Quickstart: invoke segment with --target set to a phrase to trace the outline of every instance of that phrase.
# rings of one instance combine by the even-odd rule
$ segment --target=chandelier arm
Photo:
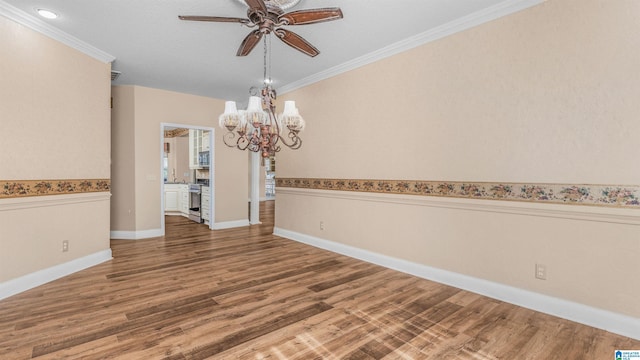
[[[275,106],[275,100],[276,96],[275,94],[275,90],[269,95],[274,95],[271,97],[270,108],[268,109],[268,113],[270,117],[272,125],[274,126],[276,130],[275,133],[279,135],[281,130],[279,122],[277,118]],[[274,144],[277,143],[277,138],[274,143]]]
[[[278,146],[279,138],[280,138],[279,134],[275,133],[277,134],[272,134],[269,139],[270,146],[274,148]]]
[[[278,136],[282,143],[286,146],[294,150],[296,150],[300,148],[302,144],[302,139],[298,136],[297,132],[291,131],[288,132],[287,136],[291,141],[291,143],[287,143],[287,141],[283,136],[279,135]]]
[[[241,150],[245,150],[249,147],[250,143],[250,142],[246,135],[243,135],[239,137],[237,143],[236,142],[236,147]]]
[[[245,149],[247,149],[250,151],[255,152],[259,152],[261,148],[261,140],[259,136],[258,135],[257,136],[255,130],[251,137],[248,141],[247,146],[245,146]]]
[[[273,154],[271,155],[275,155],[275,153],[280,151],[281,149],[281,148],[278,144],[280,137],[280,135],[278,134],[273,134],[271,138],[271,149],[273,149]]]
[[[236,136],[236,134],[232,132],[228,132],[223,135],[223,142],[226,146],[231,147],[237,147],[238,143],[240,142],[240,138],[238,138],[235,142],[231,141],[234,140]],[[233,142],[229,143],[227,142],[228,140]]]

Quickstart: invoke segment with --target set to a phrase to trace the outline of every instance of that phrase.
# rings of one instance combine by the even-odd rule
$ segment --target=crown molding
[[[80,40],[75,37],[68,34],[29,14],[1,0],[0,1],[0,15],[40,33],[75,49],[95,59],[105,63],[110,63],[114,61],[115,57]]]
[[[283,94],[358,68],[380,60],[462,31],[517,12],[542,3],[547,0],[507,0],[498,4],[457,19],[422,33],[413,36],[390,45],[360,57],[285,85],[279,88],[279,93]]]

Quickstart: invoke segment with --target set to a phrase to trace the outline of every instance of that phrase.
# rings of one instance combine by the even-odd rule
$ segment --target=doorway
[[[160,213],[162,234],[165,235],[165,215],[183,216],[197,222],[203,223],[213,230],[215,223],[215,188],[214,183],[215,157],[214,128],[174,123],[161,123],[160,130],[160,151],[161,185],[160,189],[161,205]],[[191,193],[198,186],[200,200],[196,207],[191,200],[193,197]],[[200,221],[196,220],[196,213]]]

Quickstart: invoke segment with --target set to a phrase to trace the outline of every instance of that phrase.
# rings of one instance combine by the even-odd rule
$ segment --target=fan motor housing
[[[271,4],[270,2],[265,2],[267,9],[267,14],[263,15],[260,11],[256,11],[250,8],[247,12],[247,15],[251,22],[255,24],[259,24],[260,32],[267,34],[272,32],[279,22],[278,17],[284,13],[284,9],[283,11],[279,6]]]

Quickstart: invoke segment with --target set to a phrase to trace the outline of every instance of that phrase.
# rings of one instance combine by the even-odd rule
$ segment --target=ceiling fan
[[[286,44],[312,57],[319,55],[319,50],[299,35],[281,27],[292,25],[304,25],[341,19],[343,15],[341,9],[336,7],[301,10],[286,12],[279,6],[278,2],[270,0],[243,0],[248,5],[247,18],[222,17],[214,16],[188,16],[182,15],[178,16],[180,20],[195,21],[220,22],[236,22],[249,27],[258,27],[244,39],[237,52],[236,56],[247,56],[260,41],[263,35],[273,33]]]

